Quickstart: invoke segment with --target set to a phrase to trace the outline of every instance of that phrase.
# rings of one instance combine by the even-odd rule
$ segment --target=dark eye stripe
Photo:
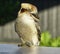
[[[21,9],[21,12],[23,12],[27,11],[27,9]]]

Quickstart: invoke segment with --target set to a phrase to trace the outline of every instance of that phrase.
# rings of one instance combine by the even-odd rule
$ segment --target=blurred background
[[[40,24],[42,35],[41,33],[42,39],[41,37],[42,42],[41,40],[41,45],[46,46],[52,46],[50,45],[55,46],[60,46],[60,0],[0,0],[0,43],[7,43],[5,42],[10,43],[19,43],[19,41],[20,41],[18,36],[15,31],[14,24],[17,17],[18,12],[20,9],[20,4],[24,2],[30,3],[35,5],[36,6],[37,6],[39,14],[40,20]]]

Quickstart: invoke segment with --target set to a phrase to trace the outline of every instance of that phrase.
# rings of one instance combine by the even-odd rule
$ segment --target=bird
[[[39,25],[40,21],[39,18],[37,14],[38,14],[38,11],[36,6],[30,3],[21,3],[21,7],[19,11],[18,12],[18,13],[15,24],[15,30],[18,35],[20,39],[20,44],[17,46],[22,46],[20,47],[25,46],[30,47],[35,46],[39,46],[41,37],[40,24]]]

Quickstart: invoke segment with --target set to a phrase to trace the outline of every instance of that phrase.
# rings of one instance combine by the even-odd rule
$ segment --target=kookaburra
[[[37,7],[31,4],[27,3],[22,3],[21,6],[21,8],[19,12],[18,13],[18,14],[15,25],[15,30],[19,36],[20,38],[20,42],[21,40],[20,45],[22,46],[26,46],[30,47],[34,46],[38,46],[40,41],[40,31],[39,18],[37,16],[38,10],[37,12]]]

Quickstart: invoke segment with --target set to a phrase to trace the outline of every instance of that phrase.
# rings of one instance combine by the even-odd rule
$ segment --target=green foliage
[[[47,32],[43,32],[41,35],[41,39],[40,46],[44,46],[55,47],[60,47],[60,37],[54,38],[52,38],[50,33],[46,31]]]
[[[60,47],[60,37],[56,37],[58,38],[54,38],[51,43],[51,46],[54,47]]]

